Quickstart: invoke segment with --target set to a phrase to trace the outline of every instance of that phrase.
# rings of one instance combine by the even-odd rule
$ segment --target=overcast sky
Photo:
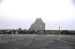
[[[61,29],[66,30],[75,30],[75,2],[72,0],[0,0],[0,29],[10,29],[8,28],[13,29],[20,28],[24,29],[28,29],[35,20],[37,18],[43,18],[41,19],[45,22],[46,26],[46,29],[50,30],[54,30],[52,29],[56,30],[60,29],[58,28],[60,25]]]

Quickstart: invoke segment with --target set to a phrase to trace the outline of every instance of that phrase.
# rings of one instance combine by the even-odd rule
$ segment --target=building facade
[[[45,30],[45,24],[42,20],[41,18],[36,18],[35,22],[33,23],[29,29],[30,31],[34,31],[32,30],[36,31],[40,31]]]

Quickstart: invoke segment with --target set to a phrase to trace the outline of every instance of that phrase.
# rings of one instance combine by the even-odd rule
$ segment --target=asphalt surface
[[[0,49],[75,49],[75,35],[39,35],[33,34],[34,35],[29,34],[31,35],[25,34],[23,35],[0,35]]]

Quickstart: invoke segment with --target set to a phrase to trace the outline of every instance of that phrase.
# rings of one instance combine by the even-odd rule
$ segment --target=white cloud
[[[58,27],[58,25],[64,24],[62,27],[67,26],[66,24],[68,24],[65,22],[71,23],[73,18],[74,21],[74,19],[75,13],[74,8],[71,3],[70,0],[4,0],[1,6],[0,11],[1,18],[0,18],[2,22],[6,22],[7,25],[8,23],[10,22],[8,21],[13,22],[13,25],[17,26],[14,24],[14,23],[18,24],[22,25],[23,23],[24,21],[24,25],[27,25],[27,21],[28,23],[28,27],[30,27],[31,23],[34,22],[35,19],[39,17],[41,17],[46,24],[46,29],[52,29],[48,27],[53,25],[54,26],[53,29],[58,29],[55,27]],[[69,26],[71,25],[67,25]],[[22,21],[22,24],[21,23]]]

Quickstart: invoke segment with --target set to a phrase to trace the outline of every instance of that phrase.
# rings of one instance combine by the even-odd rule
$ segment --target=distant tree
[[[30,31],[29,34],[35,34],[35,33],[34,29],[33,31]]]
[[[61,34],[68,35],[70,34],[70,32],[66,30],[65,30],[61,32]]]
[[[18,30],[19,35],[20,33],[21,35],[22,30],[20,27]]]

